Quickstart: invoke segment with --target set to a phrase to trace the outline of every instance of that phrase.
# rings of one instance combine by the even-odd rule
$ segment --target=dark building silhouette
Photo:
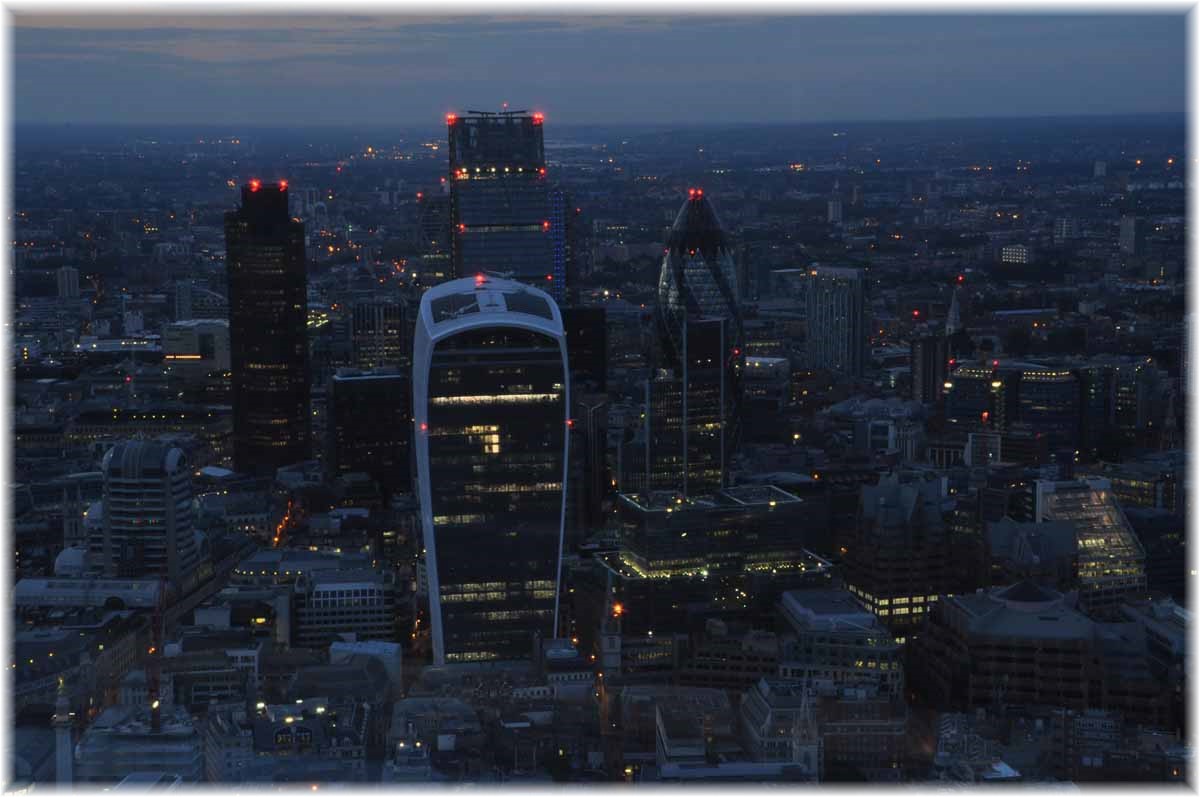
[[[926,404],[936,403],[942,395],[949,365],[949,338],[942,335],[928,335],[913,340],[911,344],[911,364],[912,400]]]
[[[389,368],[363,372],[349,371],[339,373],[333,377],[330,388],[329,415],[331,470],[337,474],[356,472],[366,473],[372,477],[387,496],[411,491],[411,447],[412,439],[411,386],[408,373]]]
[[[225,215],[234,422],[233,443],[235,469],[251,473],[267,473],[308,458],[310,434],[306,267],[303,223],[288,216],[287,182],[263,183],[255,179],[242,188],[242,207]]]
[[[572,377],[572,386],[575,390],[602,393],[607,391],[607,315],[604,307],[590,306],[562,308],[562,316]]]

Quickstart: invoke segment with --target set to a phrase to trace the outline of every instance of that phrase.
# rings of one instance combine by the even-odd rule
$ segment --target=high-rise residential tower
[[[827,370],[850,376],[862,376],[868,355],[868,328],[866,316],[866,280],[861,269],[815,266],[811,269],[807,301],[808,361],[809,367]]]
[[[910,346],[910,368],[912,388],[911,399],[926,404],[936,403],[942,395],[950,364],[949,353],[949,338],[943,335],[927,334],[913,339]]]
[[[57,270],[56,274],[57,286],[57,291],[59,299],[78,299],[80,294],[79,285],[79,273],[77,269],[69,266],[63,266]]]
[[[655,381],[677,381],[676,389],[650,389],[661,400],[654,402],[661,435],[651,423],[650,460],[674,460],[678,464],[669,469],[675,477],[672,484],[652,485],[660,488],[673,487],[688,495],[699,495],[725,487],[727,467],[738,440],[744,358],[743,331],[735,267],[731,247],[712,206],[701,189],[691,189],[668,236],[659,282],[657,312],[663,371]]]
[[[242,187],[242,207],[225,215],[234,422],[233,439],[235,469],[250,473],[267,473],[308,458],[310,437],[306,267],[303,223],[288,216],[287,182],[265,183],[255,180]]]
[[[564,294],[566,273],[565,260],[556,249],[543,143],[543,114],[522,111],[484,112],[470,111],[463,115],[447,115],[452,215],[453,253],[453,275],[465,278],[485,271],[539,287],[559,302]]]
[[[528,659],[533,654],[535,634],[546,640],[557,635],[557,597],[567,493],[569,381],[565,338],[560,311],[547,293],[519,283],[480,275],[437,285],[423,295],[416,326],[413,391],[414,441],[430,598],[431,628],[435,663]]]

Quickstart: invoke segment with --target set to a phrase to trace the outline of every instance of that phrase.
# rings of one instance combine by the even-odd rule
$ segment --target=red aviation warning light
[[[620,617],[624,612],[624,607],[622,603],[618,602],[612,605],[612,613],[613,617]]]
[[[961,284],[965,282],[965,277],[963,274],[959,274],[956,279],[957,283]]]
[[[458,230],[460,234],[465,233],[466,229],[467,229],[465,224],[461,222],[458,226]]]
[[[428,424],[424,422],[420,423],[420,431],[423,432],[427,432],[428,430]]]
[[[252,179],[249,183],[249,187],[252,192],[256,192],[260,189],[261,185],[261,181],[257,179]]]
[[[553,275],[551,274],[547,274],[546,276],[546,280],[548,281],[552,281],[553,279]]]
[[[574,419],[567,419],[566,424],[569,429],[574,427],[575,422]]]
[[[447,113],[446,116],[446,122],[448,126],[452,126],[457,123],[458,118],[455,113]]]
[[[288,180],[281,180],[279,183],[279,191],[286,191],[288,187]]]
[[[540,176],[545,176],[546,174],[546,168],[541,166],[538,170],[539,177]]]
[[[912,314],[913,318],[915,319],[919,318],[921,312],[917,309],[913,309]]]
[[[543,124],[544,120],[544,114],[541,112],[535,112],[532,116],[532,121],[534,125],[539,125]]]
[[[696,194],[696,189],[692,188],[691,187],[688,191],[689,198],[695,198]]]
[[[542,231],[549,231],[551,226],[550,220],[544,220],[542,223]]]
[[[416,197],[417,200],[419,201],[423,199],[423,192],[417,192]]]

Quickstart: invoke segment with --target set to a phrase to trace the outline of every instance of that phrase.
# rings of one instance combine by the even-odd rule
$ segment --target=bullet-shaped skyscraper
[[[648,390],[656,399],[648,402],[651,447],[649,488],[675,488],[690,496],[714,492],[725,485],[731,456],[738,443],[744,357],[743,329],[735,267],[728,238],[702,189],[691,189],[678,214],[667,241],[659,281],[657,314],[661,352],[660,365],[664,370]]]
[[[453,275],[467,278],[483,271],[501,274],[524,283],[538,286],[558,301],[562,300],[567,268],[562,242],[562,212],[553,213],[543,145],[543,115],[521,111],[475,112],[447,115],[452,213]]]
[[[303,223],[288,216],[287,182],[267,183],[253,180],[242,188],[242,205],[238,210],[227,213],[225,221],[234,421],[233,435],[234,467],[240,472],[267,474],[310,457],[310,434],[306,267]]]
[[[557,630],[557,594],[565,514],[570,399],[566,347],[560,311],[548,293],[519,283],[481,275],[437,285],[422,296],[415,336],[413,382],[414,441],[430,597],[431,629],[435,664],[529,659],[535,635],[552,639]]]

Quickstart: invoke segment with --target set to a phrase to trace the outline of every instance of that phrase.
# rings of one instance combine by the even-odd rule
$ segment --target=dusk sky
[[[511,106],[543,110],[557,123],[732,123],[1165,112],[1185,111],[1186,22],[1184,16],[949,16],[631,17],[627,16],[449,17],[140,16],[15,16],[14,102],[16,122],[379,126],[435,124],[447,110]]]

